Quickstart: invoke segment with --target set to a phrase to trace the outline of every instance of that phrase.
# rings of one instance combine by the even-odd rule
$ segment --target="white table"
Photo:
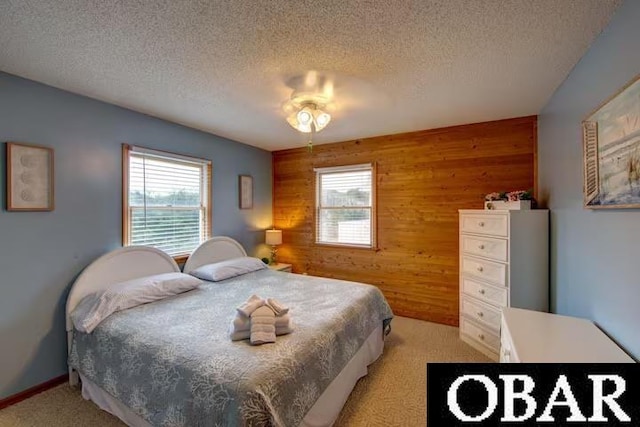
[[[583,319],[515,308],[505,307],[502,313],[500,361],[504,363],[615,363],[634,363],[634,360],[630,357],[591,321]]]

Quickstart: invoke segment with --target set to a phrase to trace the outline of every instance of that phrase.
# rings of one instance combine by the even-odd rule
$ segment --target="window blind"
[[[208,211],[209,177],[210,161],[133,147],[129,150],[128,163],[129,168],[128,183],[128,241],[124,244],[133,245],[148,245],[162,250],[173,256],[188,254],[209,237]]]
[[[371,247],[374,245],[373,239],[374,233],[373,191],[372,182],[373,168],[370,164],[316,169],[317,212],[316,235],[316,243]]]

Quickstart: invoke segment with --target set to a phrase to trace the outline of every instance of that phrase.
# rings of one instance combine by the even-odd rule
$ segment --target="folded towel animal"
[[[282,316],[287,314],[289,310],[289,308],[284,306],[284,305],[277,300],[272,298],[267,298],[265,304],[266,305],[270,307],[274,312],[276,316]]]
[[[276,341],[275,314],[271,308],[263,305],[251,312],[251,330],[250,341],[252,345],[258,345],[268,343],[272,343]]]
[[[240,305],[237,309],[238,312],[243,315],[248,317],[252,314],[254,310],[264,305],[268,306],[272,309],[276,316],[281,316],[287,314],[289,310],[289,308],[285,306],[277,300],[272,298],[268,298],[264,300],[258,296],[254,294],[244,303]]]
[[[258,296],[254,294],[244,303],[237,308],[237,311],[241,314],[249,318],[253,312],[258,308],[265,304],[264,300]]]
[[[252,295],[247,301],[239,306],[235,317],[232,321],[229,330],[230,338],[234,341],[250,338],[252,343],[275,342],[275,336],[270,342],[272,331],[276,335],[283,335],[291,333],[293,330],[289,309],[273,298],[263,299],[256,295]],[[265,320],[262,316],[268,316],[267,324],[271,325],[271,317],[273,317],[273,328],[261,328]],[[254,319],[254,315],[261,318],[256,321]],[[270,312],[263,310],[257,311],[264,308],[268,309]],[[262,342],[264,338],[266,341]]]
[[[229,333],[232,341],[237,341],[242,340],[249,339],[251,335],[251,329],[233,331],[235,330],[230,329]],[[290,321],[287,325],[281,326],[275,326],[275,332],[276,336],[286,335],[293,332],[293,326]]]
[[[245,331],[249,331],[251,326],[251,318],[243,315],[239,313],[237,313],[230,325],[229,333]],[[283,328],[291,328],[291,316],[288,312],[287,314],[280,316],[276,315],[275,320],[275,325],[276,329]]]

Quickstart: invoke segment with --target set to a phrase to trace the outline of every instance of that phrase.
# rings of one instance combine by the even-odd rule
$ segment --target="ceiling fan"
[[[330,112],[335,106],[333,98],[334,96],[334,88],[333,79],[323,74],[314,71],[310,71],[302,75],[297,76],[290,78],[286,85],[293,89],[289,100],[286,101],[283,108],[287,116],[286,120],[293,128],[303,133],[309,134],[308,144],[307,146],[310,152],[312,149],[312,141],[314,133],[320,132],[328,125],[332,118]]]
[[[307,147],[311,152],[314,135],[326,128],[337,118],[342,119],[364,115],[374,110],[374,106],[389,105],[389,100],[383,90],[369,82],[355,76],[333,72],[323,72],[311,70],[285,79],[283,83],[288,94],[288,98],[282,106],[287,123],[294,129],[308,136]]]

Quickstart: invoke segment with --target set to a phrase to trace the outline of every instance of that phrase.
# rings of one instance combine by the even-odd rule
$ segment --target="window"
[[[186,256],[201,243],[209,238],[211,227],[210,191],[211,173],[211,161],[133,146],[123,145],[123,245],[144,245],[156,247],[175,257]]]
[[[316,243],[325,244],[342,245],[371,248],[375,246],[374,177],[374,166],[370,164],[356,165],[315,169],[316,177]]]

